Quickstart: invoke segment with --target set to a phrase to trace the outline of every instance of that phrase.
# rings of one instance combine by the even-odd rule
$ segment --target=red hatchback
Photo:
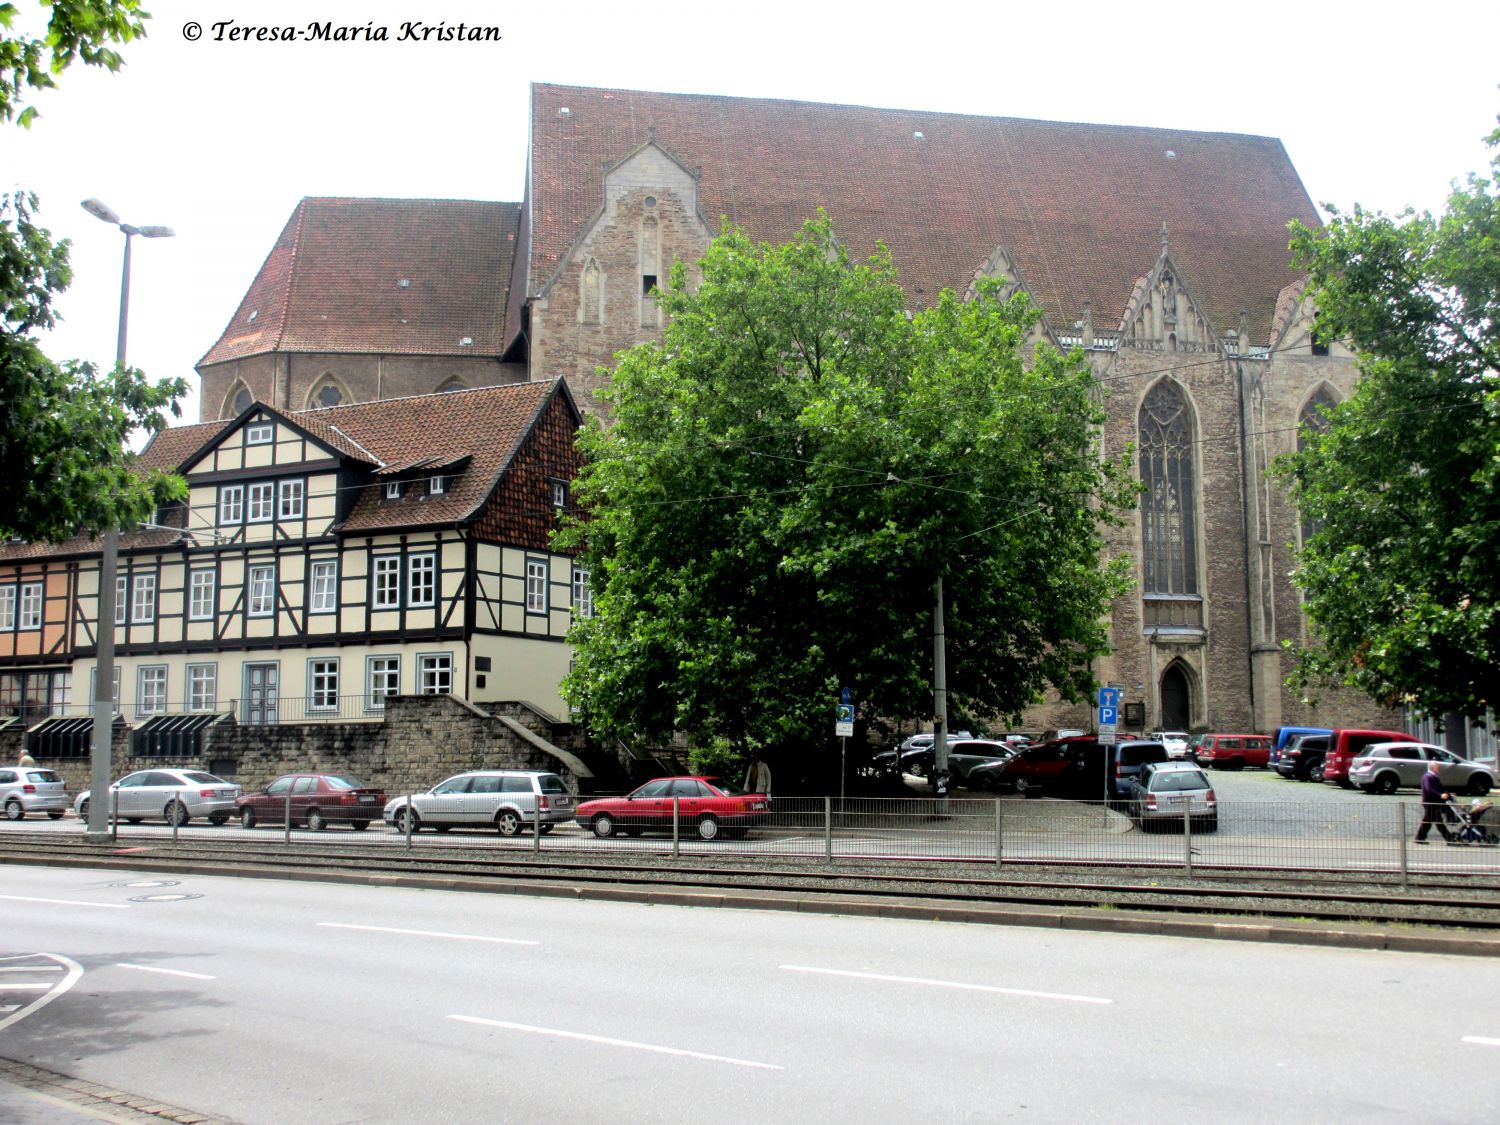
[[[260,823],[286,824],[289,810],[292,825],[305,824],[307,828],[318,832],[332,823],[347,824],[353,829],[363,831],[371,822],[381,820],[387,796],[383,790],[366,786],[348,776],[327,774],[292,774],[279,777],[263,790],[243,795],[236,800],[236,812],[243,828],[250,829]]]
[[[705,841],[729,835],[743,835],[750,827],[764,823],[770,816],[770,798],[765,794],[749,794],[715,776],[666,777],[650,781],[626,796],[590,800],[580,803],[574,812],[577,823],[604,839],[619,831],[634,836],[646,831],[671,832],[675,807],[684,832],[691,831]]]

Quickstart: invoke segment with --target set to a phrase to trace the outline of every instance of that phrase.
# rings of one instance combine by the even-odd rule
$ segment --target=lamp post
[[[97,840],[108,839],[110,811],[109,795],[112,769],[112,730],[114,710],[114,640],[116,605],[118,529],[112,526],[104,530],[99,582],[96,673],[95,677],[93,739],[91,758],[91,799],[88,812],[87,838]],[[173,237],[175,231],[165,226],[133,226],[122,221],[117,213],[96,198],[82,201],[83,208],[100,220],[118,228],[125,235],[116,354],[116,368],[124,367],[126,354],[132,239],[137,234],[149,238]]]

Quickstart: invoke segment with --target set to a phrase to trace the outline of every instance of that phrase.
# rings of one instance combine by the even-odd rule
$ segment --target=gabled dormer
[[[1027,284],[1012,253],[1004,246],[996,246],[975,272],[965,294],[965,300],[972,300],[977,296],[979,280],[988,279],[997,280],[1001,286],[996,296],[1002,301],[1008,301],[1018,293],[1023,293],[1031,299],[1032,290]],[[1043,316],[1031,330],[1026,341],[1027,346],[1032,347],[1043,339],[1058,345],[1058,340]]]
[[[1170,253],[1168,232],[1164,223],[1161,230],[1161,251],[1151,270],[1137,282],[1120,324],[1121,346],[1154,351],[1213,353],[1223,351],[1221,337],[1195,301]]]
[[[1316,331],[1316,305],[1304,278],[1283,289],[1279,296],[1270,340],[1272,355],[1307,356],[1332,356],[1351,359],[1353,353],[1341,340],[1323,340]]]

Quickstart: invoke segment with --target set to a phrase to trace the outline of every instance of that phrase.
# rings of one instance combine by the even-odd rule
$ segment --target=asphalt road
[[[3,877],[4,953],[64,957],[81,968],[73,987],[0,1031],[0,1054],[239,1122],[460,1120],[589,1122],[614,1119],[646,1122],[1119,1120],[1122,1114],[1152,1120],[1484,1121],[1500,1118],[1500,971],[1467,958],[880,920],[193,877],[169,886],[134,887],[118,872],[5,867]],[[29,1002],[36,993],[3,991],[28,979],[0,974],[0,1002]]]

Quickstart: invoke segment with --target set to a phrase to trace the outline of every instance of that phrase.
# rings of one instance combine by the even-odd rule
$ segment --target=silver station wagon
[[[1440,763],[1439,776],[1445,789],[1483,797],[1495,785],[1495,776],[1488,767],[1461,758],[1442,747],[1429,744],[1385,742],[1367,746],[1351,763],[1348,780],[1368,792],[1389,794],[1401,787],[1419,787],[1432,762]]]
[[[385,805],[384,820],[399,831],[406,832],[408,815],[413,833],[428,826],[442,833],[454,827],[493,827],[501,836],[515,836],[539,821],[541,833],[549,833],[555,824],[572,821],[575,800],[558,774],[542,771],[494,770],[466,772],[449,778],[424,793],[394,798]]]

